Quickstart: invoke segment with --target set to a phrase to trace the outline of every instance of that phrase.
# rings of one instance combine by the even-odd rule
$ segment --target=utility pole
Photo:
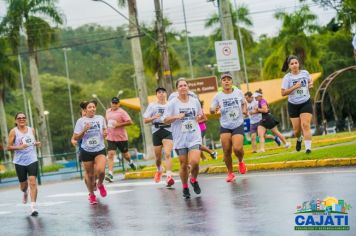
[[[218,0],[219,14],[221,24],[222,38],[224,40],[235,40],[234,36],[232,20],[230,6],[230,1],[228,0]],[[234,84],[240,87],[241,79],[238,71],[232,71],[231,73],[233,77]]]
[[[172,81],[172,77],[169,62],[169,56],[167,48],[167,42],[165,34],[165,28],[163,22],[163,16],[160,4],[160,0],[154,0],[155,9],[156,15],[156,27],[158,35],[159,47],[161,58],[161,65],[160,69],[161,69],[160,73],[158,73],[158,85],[166,88],[168,95],[172,93],[173,92]]]
[[[135,76],[139,98],[141,111],[140,121],[143,123],[142,118],[143,120],[143,114],[146,109],[148,105],[148,99],[145,76],[144,75],[144,70],[142,54],[140,40],[140,34],[138,26],[137,11],[137,7],[136,0],[128,0],[129,18],[129,38],[131,42],[132,55],[135,73]],[[143,132],[145,141],[144,146],[145,152],[148,158],[154,157],[153,150],[153,144],[152,139],[151,130],[149,125],[143,125]]]
[[[187,48],[188,52],[188,56],[190,69],[191,79],[195,78],[194,77],[193,67],[192,62],[191,51],[189,39],[187,25],[186,16],[184,0],[182,0],[182,4],[184,20],[185,28],[185,33]]]

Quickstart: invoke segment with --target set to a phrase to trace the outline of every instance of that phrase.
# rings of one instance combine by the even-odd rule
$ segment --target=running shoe
[[[190,197],[190,195],[189,188],[183,188],[183,197],[187,199],[191,198]]]
[[[266,152],[265,151],[264,149],[261,149],[257,152],[262,153]]]
[[[38,214],[39,214],[37,209],[36,208],[32,208],[34,209],[31,209],[31,216],[38,216]]]
[[[232,182],[236,180],[236,177],[234,173],[229,173],[226,178],[226,182]]]
[[[297,140],[296,145],[296,150],[298,153],[301,149],[302,144],[302,140],[300,141]]]
[[[257,151],[255,150],[253,151],[251,152],[253,153],[257,153]]]
[[[113,182],[113,180],[114,182],[113,175],[109,173],[105,176],[105,180],[109,182]]]
[[[133,163],[129,163],[129,167],[130,166],[132,170],[136,170],[137,169],[136,165],[132,162]]]
[[[157,184],[158,183],[161,181],[161,177],[162,173],[159,171],[157,171],[154,176],[154,180]]]
[[[275,136],[274,140],[279,147],[281,144],[281,142],[278,136]]]
[[[190,181],[191,184],[195,193],[198,194],[202,193],[201,192],[200,185],[199,187],[198,181],[196,181],[193,183]]]
[[[166,180],[167,186],[168,187],[172,187],[170,186],[174,185],[175,182],[172,176],[167,176]]]
[[[305,153],[307,154],[311,154],[311,150],[309,149],[307,149]]]
[[[217,159],[217,152],[214,152],[210,154],[211,158],[215,160]]]
[[[23,201],[22,199],[23,204],[26,204],[28,200],[28,189],[27,191],[23,193]]]
[[[289,148],[291,147],[291,143],[289,142],[288,142],[283,146],[288,149]]]
[[[90,205],[93,205],[98,203],[96,198],[95,194],[91,194],[93,195],[89,195],[89,201]]]
[[[97,184],[97,188],[99,189],[100,194],[102,197],[106,197],[107,196],[107,192],[104,185],[102,183],[101,185]]]
[[[239,165],[239,170],[240,174],[245,174],[247,172],[247,168],[244,162],[240,162]]]

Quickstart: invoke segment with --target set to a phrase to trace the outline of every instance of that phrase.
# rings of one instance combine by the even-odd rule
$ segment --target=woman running
[[[164,123],[171,124],[174,146],[175,150],[179,157],[180,165],[180,175],[183,187],[183,197],[190,198],[190,194],[188,186],[188,166],[190,163],[191,169],[190,167],[191,177],[190,182],[193,187],[193,189],[196,194],[200,194],[201,190],[197,180],[198,172],[199,174],[200,147],[202,142],[201,135],[197,120],[202,116],[202,109],[198,100],[188,95],[189,89],[187,83],[183,78],[176,81],[176,87],[178,91],[178,97],[172,99],[168,104],[163,116]]]
[[[36,150],[36,146],[40,146],[40,142],[37,142],[35,138],[35,130],[32,128],[27,126],[26,115],[22,112],[18,112],[15,116],[16,127],[10,130],[9,136],[8,138],[9,142],[8,146],[8,150],[14,151],[14,158],[13,163],[15,164],[15,168],[20,185],[20,189],[23,193],[23,203],[26,204],[28,200],[28,186],[30,186],[31,208],[31,216],[38,216],[38,210],[36,204],[37,197],[38,191],[37,186],[38,162]]]
[[[265,152],[265,138],[266,132],[267,130],[271,130],[271,132],[281,140],[286,148],[289,148],[291,145],[279,131],[277,126],[279,123],[272,115],[270,112],[269,107],[267,102],[264,98],[263,100],[262,90],[260,89],[253,94],[254,99],[255,98],[258,103],[258,107],[256,108],[255,112],[258,112],[262,114],[262,119],[259,124],[258,127],[258,133],[260,144],[260,152]]]
[[[249,91],[245,93],[245,98],[247,102],[247,108],[250,121],[250,131],[251,139],[252,153],[256,153],[257,151],[257,146],[256,141],[258,125],[262,119],[262,114],[257,111],[258,106],[258,102],[254,99],[253,94]],[[264,137],[266,139],[270,139],[274,140],[277,144],[279,146],[281,145],[281,141],[279,140],[278,136],[269,135],[266,133]]]
[[[166,168],[166,174],[167,176],[166,181],[168,188],[174,184],[174,180],[172,176],[172,161],[171,154],[173,146],[172,135],[171,130],[171,126],[163,123],[162,116],[167,106],[167,92],[165,88],[159,87],[156,91],[157,102],[150,103],[145,112],[143,116],[145,124],[152,123],[152,129],[154,150],[156,158],[156,162],[157,172],[155,173],[154,180],[156,183],[160,182],[162,173],[161,161],[162,155],[162,148],[163,146],[165,156]]]
[[[281,92],[282,96],[288,96],[288,111],[293,128],[294,134],[297,139],[296,146],[296,151],[300,152],[302,141],[304,135],[304,142],[306,155],[307,154],[311,153],[311,149],[312,137],[310,126],[312,118],[313,108],[311,103],[309,89],[313,87],[313,82],[311,77],[307,70],[300,70],[300,63],[299,59],[295,56],[291,55],[286,60],[283,66],[282,71],[286,73],[289,68],[290,71],[285,75],[283,79]]]
[[[204,115],[204,111],[200,119],[198,120],[199,126],[201,133],[202,140],[204,139],[207,127],[206,124],[207,118],[205,114]],[[216,160],[217,158],[217,152],[214,151],[210,149],[206,146],[205,145],[201,145],[201,158],[202,160],[206,160],[206,158],[203,152],[204,152],[208,153],[211,157],[212,159]],[[200,101],[200,104],[203,110],[204,101]]]
[[[93,205],[97,203],[96,195],[94,193],[94,189],[95,183],[99,190],[102,197],[106,197],[107,193],[103,183],[105,175],[106,155],[104,140],[106,136],[106,124],[104,116],[96,115],[96,109],[97,101],[90,101],[83,105],[85,110],[86,115],[78,120],[75,126],[74,133],[74,138],[77,142],[82,139],[80,155],[80,159],[83,163],[84,169],[86,173],[85,177],[86,179],[85,183],[89,192],[89,203]],[[96,184],[95,176],[98,178],[98,183]]]
[[[233,87],[232,75],[229,73],[223,73],[220,78],[223,89],[222,91],[217,93],[213,99],[210,109],[211,114],[217,113],[220,110],[220,137],[224,155],[224,159],[228,172],[226,179],[227,182],[232,182],[237,178],[233,172],[232,155],[232,150],[239,161],[239,170],[240,174],[245,174],[247,170],[245,163],[243,162],[244,152],[243,148],[244,130],[244,124],[243,114],[247,114],[246,102],[243,94],[241,90]]]

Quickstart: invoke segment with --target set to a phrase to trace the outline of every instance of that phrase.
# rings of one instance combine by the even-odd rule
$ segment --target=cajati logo
[[[333,197],[327,197],[323,200],[317,199],[312,199],[309,201],[304,201],[301,205],[297,205],[295,215],[295,230],[350,230],[349,220],[348,215],[348,211],[351,209],[351,205],[346,203],[344,200]]]

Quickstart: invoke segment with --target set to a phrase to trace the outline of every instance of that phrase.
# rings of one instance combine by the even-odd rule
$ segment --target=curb
[[[246,164],[248,171],[271,170],[289,169],[298,168],[322,167],[339,166],[347,166],[356,165],[356,157],[352,158],[340,158],[317,160],[290,161],[278,162],[266,163],[250,164]],[[143,171],[141,172],[131,172],[125,173],[124,179],[136,179],[153,178],[156,171]],[[199,172],[201,174],[213,174],[226,173],[226,166],[223,165],[219,166],[209,166],[201,168]],[[233,165],[234,171],[238,171],[238,164]]]

